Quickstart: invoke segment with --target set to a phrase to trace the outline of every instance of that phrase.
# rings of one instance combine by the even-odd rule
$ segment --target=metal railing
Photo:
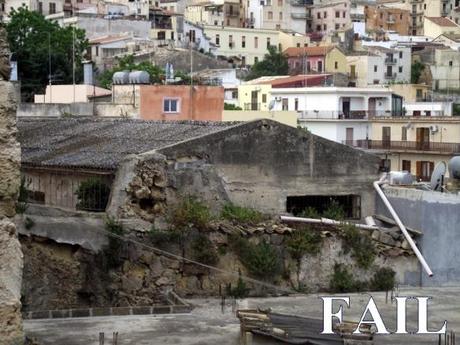
[[[390,116],[392,112],[380,111],[359,110],[341,111],[324,111],[326,110],[319,111],[299,111],[299,119],[340,119],[346,120],[353,119],[351,120],[368,119],[380,116]]]
[[[313,5],[313,0],[290,0],[291,7],[292,6],[302,6]]]
[[[386,78],[384,79],[394,79],[396,78],[396,74],[395,72],[393,73],[385,73],[384,77]]]
[[[385,64],[392,65],[397,63],[397,60],[394,58],[385,58]]]
[[[364,140],[344,141],[342,143],[351,146],[366,149],[372,149],[394,151],[417,151],[440,152],[444,153],[455,154],[460,153],[460,143],[449,143],[431,142],[409,141],[379,140],[372,140],[362,139]]]
[[[311,18],[311,14],[307,13],[291,13],[291,17],[294,19],[309,19]]]
[[[260,103],[244,103],[244,110],[260,110]]]

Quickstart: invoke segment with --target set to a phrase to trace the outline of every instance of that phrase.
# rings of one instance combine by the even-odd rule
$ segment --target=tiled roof
[[[18,137],[22,150],[22,164],[50,167],[73,167],[114,170],[127,154],[137,154],[157,149],[196,137],[224,130],[235,123],[223,122],[169,121],[150,121],[130,119],[110,118],[103,119],[89,118],[52,119],[36,118],[20,118],[17,123],[18,129]]]
[[[335,47],[331,46],[315,46],[313,47],[292,47],[288,48],[283,52],[289,57],[300,57],[305,55],[308,56],[322,56],[326,54]]]
[[[456,23],[449,19],[445,17],[426,17],[427,19],[440,26],[445,27],[458,27],[458,25]]]

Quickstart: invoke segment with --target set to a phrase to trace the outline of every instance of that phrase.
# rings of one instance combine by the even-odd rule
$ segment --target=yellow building
[[[453,156],[460,154],[460,118],[443,116],[433,117],[420,116],[420,117],[409,116],[396,118],[383,118],[376,117],[371,120],[371,139],[362,141],[357,145],[380,155],[383,166],[390,170],[403,170],[410,171],[419,180],[428,181],[436,164],[442,161],[446,162]]]
[[[285,51],[287,48],[292,47],[305,47],[310,45],[310,37],[301,34],[293,31],[284,31],[284,30],[279,32],[279,46],[281,51]]]
[[[224,110],[222,116],[222,121],[250,121],[258,119],[270,119],[293,127],[297,127],[297,119],[298,115],[296,111],[244,111]]]
[[[443,34],[460,34],[460,26],[453,21],[448,18],[444,17],[424,17],[424,35],[432,38],[436,38]]]
[[[256,82],[238,86],[238,96],[239,106],[244,110],[253,110],[268,111],[272,86],[269,84],[259,84]],[[260,80],[260,78],[256,80]]]
[[[216,44],[217,48],[215,54],[218,56],[223,56],[236,61],[241,61],[241,65],[252,65],[257,62],[262,60],[267,52],[269,46],[279,47],[279,32],[274,30],[243,28],[220,26],[211,26],[207,25],[203,27],[205,35],[210,37],[211,41]]]
[[[429,96],[430,86],[423,84],[393,84],[388,87],[396,94],[402,96],[405,102],[418,102],[426,100]]]
[[[326,54],[325,65],[325,71],[331,73],[342,73],[346,74],[347,72],[347,58],[345,54],[338,48],[334,47]]]

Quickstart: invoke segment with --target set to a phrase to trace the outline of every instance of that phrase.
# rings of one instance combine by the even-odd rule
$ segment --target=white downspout
[[[417,247],[415,243],[409,234],[406,228],[395,211],[388,199],[382,190],[380,185],[384,183],[384,176],[380,180],[373,183],[374,187],[395,221],[401,230],[406,239],[426,272],[430,277],[434,275],[430,268],[425,259]]]

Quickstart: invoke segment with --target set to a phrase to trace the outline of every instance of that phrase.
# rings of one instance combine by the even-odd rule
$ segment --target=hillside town
[[[451,0],[0,0],[0,345],[76,345],[181,344],[202,345],[309,344],[320,345],[422,344],[455,345],[460,326],[460,135],[460,2]],[[324,295],[338,299],[327,310]],[[333,331],[326,333],[327,318]]]

